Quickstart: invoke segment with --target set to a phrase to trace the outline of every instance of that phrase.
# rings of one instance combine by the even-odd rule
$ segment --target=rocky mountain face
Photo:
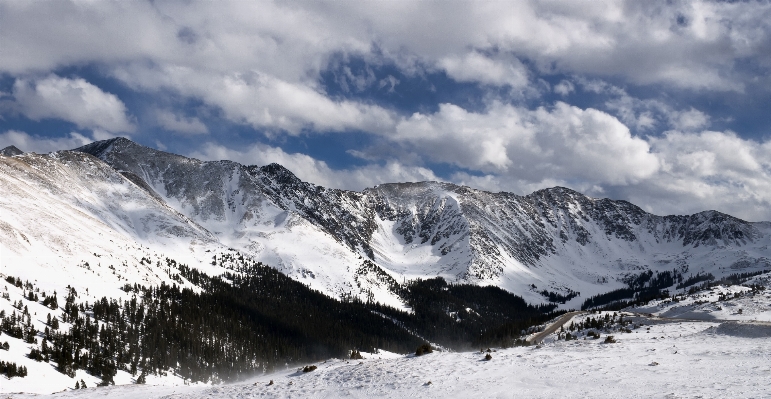
[[[367,297],[398,306],[401,302],[390,287],[407,279],[440,276],[452,281],[501,286],[534,302],[545,301],[538,291],[581,292],[584,298],[622,286],[622,277],[647,270],[659,271],[676,269],[684,273],[712,272],[716,275],[771,266],[768,244],[771,240],[770,223],[751,223],[711,210],[688,216],[656,216],[626,201],[592,198],[564,187],[545,189],[523,196],[507,193],[492,193],[446,183],[429,182],[384,184],[358,192],[330,189],[303,182],[281,165],[247,166],[228,161],[205,162],[144,147],[120,137],[47,156],[3,157],[3,180],[27,179],[28,171],[14,170],[10,165],[28,157],[68,158],[67,162],[58,161],[55,167],[110,182],[110,188],[143,200],[128,211],[119,196],[109,195],[114,207],[95,208],[82,201],[71,202],[86,214],[112,214],[116,220],[135,220],[125,215],[141,208],[146,220],[164,220],[153,225],[110,222],[108,215],[100,218],[129,238],[162,249],[171,235],[204,265],[210,254],[202,255],[203,248],[228,247],[275,267],[288,275],[330,295]],[[103,171],[101,177],[90,174],[84,168],[85,163]],[[13,210],[16,205],[10,199],[2,207]],[[87,183],[81,190],[87,194],[91,189]]]
[[[1,150],[0,151],[0,155],[9,157],[12,156],[23,154],[23,152],[16,147],[12,145],[6,147]]]

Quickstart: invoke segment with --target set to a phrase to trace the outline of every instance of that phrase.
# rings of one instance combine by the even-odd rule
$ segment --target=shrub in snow
[[[354,350],[351,352],[350,359],[353,360],[357,360],[364,359],[358,350]]]
[[[424,343],[417,348],[415,354],[417,356],[421,356],[425,354],[432,353],[433,349],[430,344],[426,343]]]
[[[487,353],[485,357],[485,360],[488,361],[492,359],[492,357],[490,353]]]
[[[311,366],[305,366],[302,371],[305,373],[310,372],[311,372],[317,369],[317,366],[313,365],[309,365]]]
[[[514,342],[513,346],[515,347],[522,346],[529,346],[530,344],[531,343],[524,339],[516,339]]]
[[[610,336],[607,336],[604,342],[604,343],[608,344],[612,343],[616,343],[617,342],[614,337],[615,336],[608,335]]]
[[[40,350],[36,348],[32,348],[30,352],[27,356],[29,358],[39,362],[44,360],[44,356]]]

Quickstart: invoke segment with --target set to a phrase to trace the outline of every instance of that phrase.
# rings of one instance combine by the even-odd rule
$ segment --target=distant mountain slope
[[[61,289],[68,285],[84,290],[88,288],[95,294],[114,296],[125,282],[152,284],[171,280],[162,276],[154,262],[141,263],[140,259],[161,251],[178,254],[178,258],[190,261],[202,256],[191,252],[190,247],[217,247],[216,239],[205,229],[152,196],[101,161],[87,154],[69,151],[62,151],[44,155],[30,153],[11,157],[0,156],[0,208],[2,212],[0,223],[0,244],[2,248],[2,273],[37,281],[47,289]]]
[[[533,302],[546,302],[543,291],[565,294],[576,291],[582,294],[563,306],[578,307],[585,297],[625,286],[621,278],[647,270],[660,271],[676,269],[687,275],[704,271],[718,275],[771,267],[771,223],[751,223],[711,210],[688,216],[655,216],[626,201],[592,198],[564,187],[545,189],[523,196],[507,193],[493,193],[447,183],[428,182],[384,184],[358,192],[329,189],[301,181],[282,165],[248,166],[228,161],[205,162],[144,147],[120,137],[49,155],[26,155],[2,158],[2,184],[20,193],[20,181],[38,180],[36,187],[54,187],[3,198],[2,209],[15,215],[1,239],[4,246],[22,247],[19,234],[30,232],[41,240],[40,251],[58,252],[69,246],[73,254],[99,242],[105,252],[109,246],[91,233],[71,235],[35,229],[35,219],[57,226],[83,226],[80,213],[99,222],[99,229],[163,253],[164,248],[184,248],[192,264],[207,265],[211,256],[206,250],[233,248],[274,267],[293,278],[332,296],[370,298],[397,306],[403,306],[394,286],[408,279],[440,276],[450,281],[500,286]],[[70,211],[30,217],[63,201]],[[62,180],[60,175],[74,176],[71,182]]]
[[[655,216],[628,202],[591,198],[561,186],[522,196],[506,193],[491,193],[445,183],[430,182],[385,184],[359,192],[329,189],[303,182],[280,165],[246,166],[227,161],[203,162],[143,147],[124,138],[94,143],[77,150],[95,155],[126,175],[139,176],[172,207],[216,234],[219,239],[272,263],[292,276],[328,291],[357,293],[347,276],[359,269],[359,257],[368,258],[385,273],[395,279],[442,276],[450,280],[494,284],[539,300],[531,288],[596,293],[613,288],[622,275],[648,269],[693,272],[768,266],[769,224],[749,223],[712,210],[689,216]],[[286,238],[292,245],[270,243],[276,235]],[[298,224],[315,233],[311,237],[297,230]],[[317,233],[329,241],[319,248]],[[323,256],[335,251],[334,261]],[[325,277],[323,285],[311,280]]]
[[[23,154],[23,151],[12,145],[6,147],[1,150],[0,151],[0,155],[5,156],[13,156]]]
[[[359,227],[366,223],[360,193],[326,189],[302,182],[286,169],[276,164],[261,167],[245,166],[229,161],[204,162],[147,148],[125,139],[93,143],[77,150],[99,157],[124,175],[135,176],[145,182],[154,195],[158,195],[168,204],[206,228],[224,245],[241,250],[295,278],[333,296],[360,295],[367,289],[378,291],[378,287],[360,287],[363,281],[355,273],[362,265],[368,250],[367,240],[358,234]],[[378,300],[396,305],[401,301],[385,290]]]

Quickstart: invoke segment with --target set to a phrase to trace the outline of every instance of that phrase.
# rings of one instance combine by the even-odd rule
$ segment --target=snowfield
[[[630,333],[616,334],[617,344],[604,344],[604,340],[550,341],[539,347],[532,346],[496,350],[488,362],[480,352],[449,353],[437,352],[419,357],[388,354],[381,356],[366,354],[363,361],[333,359],[318,363],[316,371],[304,373],[294,368],[231,385],[159,387],[130,385],[67,391],[51,395],[52,398],[90,398],[94,397],[127,398],[335,398],[339,397],[362,398],[380,397],[387,398],[415,397],[438,398],[680,398],[704,397],[760,398],[771,396],[771,385],[768,376],[771,371],[771,339],[745,337],[760,331],[771,337],[771,325],[728,322],[687,322],[639,319],[644,325]],[[15,385],[4,379],[2,391],[10,393]],[[9,394],[10,398],[41,397],[36,395]]]

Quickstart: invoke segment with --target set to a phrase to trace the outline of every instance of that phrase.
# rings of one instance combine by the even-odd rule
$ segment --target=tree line
[[[351,298],[345,301],[336,300],[286,276],[273,268],[237,255],[214,258],[213,263],[230,269],[221,275],[212,277],[171,259],[165,259],[169,274],[185,285],[167,284],[151,287],[128,283],[123,288],[129,299],[101,298],[93,303],[83,302],[75,289],[68,287],[60,315],[47,316],[45,331],[35,331],[25,305],[20,312],[2,316],[2,332],[35,344],[27,357],[39,361],[53,363],[59,372],[74,377],[76,369],[101,378],[101,385],[113,384],[118,369],[131,373],[140,384],[149,374],[160,375],[174,373],[190,381],[230,381],[293,364],[347,356],[353,350],[370,352],[379,349],[400,353],[411,353],[427,339],[447,347],[459,349],[478,346],[511,345],[529,327],[553,318],[555,305],[531,306],[519,297],[498,288],[446,283],[443,279],[415,280],[398,288],[412,312],[406,312],[374,302]],[[54,295],[44,295],[38,302],[50,307],[58,307],[61,301]],[[24,300],[36,300],[35,296],[25,295]]]

